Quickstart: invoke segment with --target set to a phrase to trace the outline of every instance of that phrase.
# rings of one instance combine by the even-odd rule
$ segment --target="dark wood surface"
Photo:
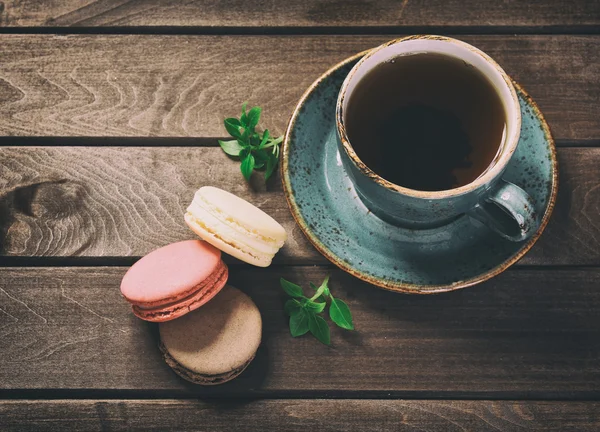
[[[278,36],[71,35],[3,35],[0,56],[0,129],[1,135],[72,137],[144,137],[197,138],[220,137],[226,134],[222,124],[224,118],[238,113],[243,100],[262,106],[265,112],[264,123],[275,133],[283,132],[293,108],[302,94],[313,81],[330,67],[356,53],[375,46],[399,35],[357,36],[346,35]],[[557,140],[583,145],[598,143],[600,128],[598,105],[600,98],[600,37],[585,35],[522,35],[518,36],[464,35],[462,39],[477,46],[495,58],[515,80],[522,84],[543,110]],[[161,140],[163,145],[196,145],[195,141]],[[239,47],[244,45],[244,56],[239,56]]]
[[[134,317],[117,289],[127,267],[0,268],[0,363],[0,383],[2,390],[34,390],[55,389],[100,391],[137,390],[137,395],[171,397],[234,395],[241,397],[304,396],[335,397],[364,394],[381,397],[406,397],[563,398],[600,397],[600,289],[600,269],[545,270],[510,270],[492,280],[473,288],[437,296],[405,296],[372,287],[334,268],[285,266],[260,269],[244,266],[231,271],[230,282],[252,296],[263,316],[263,343],[255,361],[236,381],[217,387],[194,386],[178,378],[161,359],[156,340],[156,325],[144,322]],[[330,274],[332,292],[351,306],[357,331],[352,334],[332,328],[332,347],[323,346],[312,337],[290,338],[283,307],[286,298],[279,285],[279,278],[318,283]]]
[[[0,3],[0,338],[0,430],[264,430],[383,431],[387,430],[472,431],[502,430],[599,431],[600,425],[600,185],[600,2],[596,0],[493,1],[463,0],[238,1],[5,0]],[[334,268],[309,245],[287,209],[278,177],[266,185],[256,176],[248,186],[242,179],[238,163],[227,158],[215,144],[225,134],[221,120],[237,113],[243,100],[264,107],[263,125],[281,134],[299,97],[313,80],[337,62],[387,40],[415,32],[454,35],[488,52],[531,94],[547,118],[557,143],[560,175],[559,199],[549,226],[535,247],[514,268],[479,286],[436,296],[402,296],[367,285]],[[264,319],[263,343],[249,369],[235,381],[219,387],[198,387],[181,380],[161,360],[157,346],[157,326],[136,319],[119,293],[120,278],[137,257],[170,242],[194,237],[184,224],[181,215],[198,187],[207,184],[223,187],[258,205],[284,224],[290,239],[269,269],[252,268],[230,258],[231,282],[254,298]],[[327,348],[310,337],[290,338],[282,308],[285,298],[277,283],[281,276],[304,284],[330,276],[333,293],[350,303],[357,332],[332,331],[333,347]]]
[[[302,0],[272,1],[260,0],[249,3],[238,1],[201,0],[197,1],[177,0],[126,1],[122,0],[54,0],[42,2],[38,0],[5,0],[0,18],[2,25],[20,27],[38,26],[113,27],[165,26],[169,27],[234,28],[267,28],[386,27],[418,26],[425,27],[445,26],[462,27],[544,27],[549,26],[578,28],[600,24],[600,7],[596,0],[572,0],[567,5],[560,0],[531,1],[519,0],[506,3],[493,0],[426,0],[422,1],[406,0]]]
[[[308,242],[290,214],[279,179],[274,178],[267,186],[258,174],[250,186],[243,181],[238,164],[232,161],[218,147],[102,147],[0,147],[3,174],[0,178],[0,217],[3,221],[0,233],[0,252],[8,257],[137,257],[167,243],[195,237],[183,221],[183,215],[198,187],[212,185],[223,188],[254,202],[282,223],[289,235],[289,240],[274,262],[281,264],[327,264],[326,260]],[[600,210],[600,148],[560,148],[558,152],[560,171],[560,183],[557,209],[544,235],[520,264],[525,265],[600,265],[600,221],[597,216]]]
[[[4,418],[5,431],[53,431],[59,429],[73,431],[106,430],[117,431],[162,431],[166,430],[199,431],[229,430],[233,426],[243,430],[278,431],[282,430],[304,432],[317,427],[322,432],[347,431],[351,432],[420,431],[443,432],[476,431],[483,432],[540,430],[552,432],[597,431],[600,426],[600,403],[529,401],[482,401],[328,400],[313,401],[293,399],[287,400],[244,401],[237,402],[186,400],[150,400],[22,401],[6,401],[0,404],[0,416]]]

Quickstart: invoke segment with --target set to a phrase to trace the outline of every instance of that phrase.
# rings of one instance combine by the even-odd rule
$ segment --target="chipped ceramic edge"
[[[350,143],[343,121],[343,112],[341,107],[346,96],[345,87],[343,83],[336,105],[336,128],[346,154],[361,173],[386,189],[406,195],[426,199],[443,199],[451,197],[460,196],[481,188],[485,188],[487,183],[500,173],[502,169],[507,166],[516,150],[517,144],[513,147],[508,157],[502,148],[507,144],[503,143],[499,150],[487,169],[475,180],[468,184],[454,189],[442,191],[421,191],[408,188],[397,185],[381,177],[365,164],[358,156]],[[347,76],[345,83],[355,74],[360,66],[374,53],[395,44],[413,40],[430,40],[446,42],[457,45],[470,51],[482,58],[497,71],[509,89],[512,101],[516,108],[520,106],[516,90],[511,79],[498,63],[483,51],[467,43],[457,39],[435,35],[412,35],[389,41],[370,50],[357,62]],[[520,110],[517,110],[517,114],[519,126],[514,133],[519,134],[521,121]],[[506,160],[503,167],[497,167],[498,162],[502,159]],[[512,135],[506,142],[515,140],[516,135]]]
[[[357,270],[338,257],[313,234],[300,212],[294,197],[289,174],[289,149],[292,131],[301,110],[315,88],[323,81],[340,68],[366,55],[371,50],[366,50],[344,60],[333,66],[317,79],[304,93],[293,111],[287,126],[283,143],[282,158],[280,171],[285,197],[293,217],[307,239],[325,258],[344,271],[368,283],[390,291],[412,294],[434,294],[452,291],[472,286],[481,283],[498,275],[513,265],[527,253],[537,241],[547,226],[555,205],[558,188],[558,164],[555,143],[548,125],[538,106],[520,84],[511,80],[516,91],[522,95],[532,109],[534,114],[539,120],[542,126],[544,134],[549,146],[552,160],[552,185],[549,200],[537,231],[521,249],[512,257],[486,272],[474,278],[458,281],[451,284],[433,285],[414,284],[392,281],[382,278],[377,278]]]

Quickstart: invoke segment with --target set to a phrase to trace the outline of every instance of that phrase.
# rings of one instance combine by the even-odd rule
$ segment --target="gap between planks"
[[[258,35],[271,36],[336,35],[344,35],[417,34],[472,35],[595,35],[600,34],[600,26],[594,25],[553,25],[531,26],[504,26],[492,25],[490,26],[359,26],[321,26],[283,27],[251,27],[237,26],[225,27],[191,26],[187,27],[175,26],[146,26],[82,27],[0,27],[0,34],[28,34],[87,35],[209,35],[229,36]]]
[[[24,268],[28,267],[41,268],[74,267],[88,267],[92,268],[101,267],[130,267],[143,256],[88,257],[84,256],[68,256],[64,257],[58,256],[0,256],[0,268]],[[600,265],[587,265],[567,264],[563,265],[545,264],[535,265],[537,264],[523,265],[518,262],[505,271],[545,271],[549,269],[562,271],[575,270],[592,270],[600,267]],[[320,262],[292,263],[289,264],[278,262],[273,263],[268,267],[272,269],[295,268],[311,268],[330,269],[335,270],[339,268],[329,261]],[[260,271],[261,270],[250,265],[224,254],[223,259],[228,266],[240,269]]]
[[[168,147],[175,148],[179,147],[183,148],[190,147],[218,147],[218,140],[229,140],[233,137],[222,136],[218,137],[120,137],[97,137],[51,136],[43,137],[21,136],[0,136],[0,147],[110,147]],[[600,147],[600,139],[557,139],[555,142],[556,147],[561,148],[567,147],[572,148],[585,148]]]
[[[190,391],[166,390],[157,390],[153,389],[143,390],[120,389],[116,390],[90,389],[62,389],[46,388],[44,389],[20,389],[0,390],[0,403],[4,400],[88,400],[92,399],[113,400],[158,400],[165,399],[188,400],[217,400],[240,401],[301,399],[302,400],[367,400],[371,399],[382,400],[423,400],[486,401],[540,401],[557,402],[600,401],[600,391],[499,391],[495,392],[457,391],[398,391],[340,390],[327,391],[319,390],[258,390],[252,393],[245,391],[211,392],[205,392],[195,397],[190,395]]]

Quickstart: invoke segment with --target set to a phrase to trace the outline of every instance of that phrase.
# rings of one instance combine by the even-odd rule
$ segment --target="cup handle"
[[[480,203],[467,213],[471,217],[481,222],[498,234],[506,239],[516,242],[522,241],[531,237],[539,226],[539,219],[532,198],[521,188],[502,179],[491,190],[489,194],[484,201]]]

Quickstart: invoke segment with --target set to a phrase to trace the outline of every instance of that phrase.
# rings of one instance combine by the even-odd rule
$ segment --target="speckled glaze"
[[[466,213],[471,215],[509,240],[522,241],[533,235],[539,224],[533,203],[527,193],[518,187],[502,180],[502,175],[518,145],[521,122],[520,104],[515,90],[509,77],[495,61],[478,49],[464,42],[447,37],[431,35],[414,35],[390,41],[372,50],[358,61],[348,74],[341,87],[336,106],[336,123],[339,149],[343,165],[352,179],[358,195],[369,209],[383,219],[399,226],[417,228],[439,227]],[[383,63],[421,52],[431,52],[459,59],[477,69],[493,83],[507,116],[506,137],[492,163],[476,180],[461,187],[443,191],[421,191],[406,188],[388,181],[370,169],[357,155],[347,134],[344,114],[357,84],[371,71]],[[506,212],[489,213],[492,205],[502,207]],[[498,220],[496,214],[503,218]]]
[[[416,230],[398,227],[388,223],[373,214],[364,206],[343,166],[336,140],[335,106],[341,85],[350,70],[365,53],[361,53],[333,67],[315,82],[302,97],[291,118],[285,136],[281,166],[284,191],[293,216],[311,243],[334,264],[353,275],[370,283],[393,291],[424,294],[448,291],[477,284],[498,274],[513,264],[531,248],[547,224],[554,205],[558,184],[558,174],[554,143],[547,125],[536,105],[516,83],[522,117],[520,141],[503,177],[522,188],[530,195],[541,220],[539,228],[527,242],[516,243],[503,239],[476,220],[463,215],[444,227]]]

